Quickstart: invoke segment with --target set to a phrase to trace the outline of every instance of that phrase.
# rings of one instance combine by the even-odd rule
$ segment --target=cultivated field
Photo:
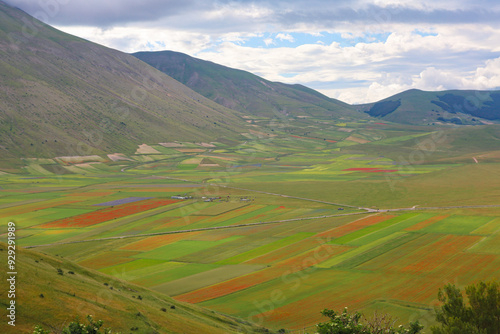
[[[165,293],[180,301],[195,303],[213,310],[240,317],[273,328],[301,329],[321,321],[320,311],[325,308],[391,312],[403,322],[419,319],[427,326],[434,321],[433,309],[439,288],[449,282],[462,286],[481,280],[500,279],[500,206],[500,165],[495,160],[477,163],[450,149],[450,142],[427,142],[434,132],[428,129],[414,132],[402,129],[382,129],[386,124],[356,124],[346,123],[309,133],[282,134],[271,138],[254,138],[234,147],[212,141],[209,146],[192,143],[148,144],[153,150],[144,150],[116,161],[95,158],[94,164],[83,164],[81,159],[54,161],[27,160],[23,174],[8,173],[0,175],[0,218],[17,223],[19,245],[76,261],[80,265]]]

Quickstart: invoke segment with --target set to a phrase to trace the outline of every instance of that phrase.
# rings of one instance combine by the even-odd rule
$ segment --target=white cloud
[[[293,42],[295,41],[294,37],[292,35],[283,33],[279,33],[276,37],[278,39],[282,41],[287,40],[285,41]]]
[[[170,50],[193,54],[200,50],[212,47],[215,43],[210,35],[191,32],[163,29],[134,28],[120,27],[112,28],[104,30],[98,28],[88,27],[57,27],[64,31],[100,44],[126,52]],[[232,38],[228,37],[229,41]]]
[[[266,46],[272,45],[274,44],[274,40],[271,38],[267,38],[263,40]]]
[[[475,72],[473,77],[470,81],[466,79],[463,86],[472,86],[478,89],[482,89],[495,88],[500,87],[500,58],[496,58],[487,61],[484,67],[479,67]]]

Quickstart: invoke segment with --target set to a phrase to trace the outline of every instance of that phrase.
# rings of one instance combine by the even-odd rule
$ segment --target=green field
[[[43,171],[31,159],[21,174],[0,174],[0,218],[17,223],[18,245],[37,246],[35,250],[72,260],[83,266],[169,295],[180,301],[194,303],[276,329],[300,329],[321,321],[320,310],[327,308],[391,312],[402,323],[419,318],[431,325],[438,289],[448,282],[464,286],[479,280],[500,279],[500,207],[483,207],[500,204],[500,162],[492,158],[483,163],[475,163],[468,154],[454,148],[453,132],[431,152],[418,150],[433,134],[433,128],[411,129],[401,126],[385,133],[364,123],[349,123],[350,136],[365,139],[366,143],[344,142],[348,136],[334,125],[315,131],[317,137],[334,138],[337,142],[318,141],[313,135],[292,137],[282,132],[271,138],[252,138],[244,143],[207,152],[182,152],[152,144],[161,154],[144,154],[132,161],[119,161],[128,167],[122,170],[103,162],[99,168],[59,175]],[[161,202],[153,207],[137,208],[138,203]],[[219,165],[198,167],[204,158]],[[195,143],[184,143],[185,148],[198,148]],[[101,216],[98,224],[86,218]],[[171,199],[173,195],[189,197],[185,199]],[[131,197],[143,200],[127,202]]]

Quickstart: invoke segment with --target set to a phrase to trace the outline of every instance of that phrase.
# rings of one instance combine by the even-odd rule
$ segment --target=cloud
[[[487,60],[483,67],[478,67],[475,72],[473,77],[470,79],[464,79],[463,84],[464,87],[474,87],[477,89],[481,89],[500,88],[500,58]]]
[[[500,5],[492,1],[416,1],[409,4],[407,1],[337,1],[333,2],[296,0],[282,1],[192,0],[71,0],[34,1],[30,0],[5,0],[10,4],[18,7],[33,15],[40,12],[48,13],[50,24],[69,26],[94,26],[102,28],[134,24],[148,25],[160,23],[165,27],[171,28],[178,27],[195,29],[203,27],[209,31],[223,26],[234,31],[246,31],[249,26],[260,29],[273,25],[277,28],[285,28],[313,26],[317,29],[325,29],[338,28],[345,24],[352,24],[368,26],[401,23],[409,24],[418,23],[444,24],[451,23],[485,23],[498,24]]]
[[[208,2],[197,0],[143,0],[139,1],[135,0],[87,0],[83,1],[79,0],[59,0],[43,1],[21,0],[5,0],[6,3],[22,9],[31,15],[49,18],[47,23],[52,24],[68,26],[93,26],[101,28],[106,28],[118,25],[127,25],[132,23],[154,21],[166,18],[183,13],[188,11],[192,13],[209,10]]]
[[[292,35],[283,33],[279,33],[276,37],[278,39],[282,41],[287,40],[285,41],[293,42],[295,41],[294,37]]]
[[[228,66],[246,70],[271,80],[289,83],[300,83],[351,103],[375,101],[409,88],[433,89],[492,89],[500,85],[500,2],[491,0],[417,0],[410,2],[403,0],[341,0],[326,2],[322,0],[126,0],[46,0],[42,1],[20,0],[6,0],[31,14],[35,14],[64,31],[126,52],[168,50],[178,51]]]
[[[274,40],[271,38],[266,38],[263,40],[266,46],[272,45],[274,44]]]

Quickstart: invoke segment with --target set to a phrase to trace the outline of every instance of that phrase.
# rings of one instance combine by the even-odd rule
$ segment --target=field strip
[[[45,244],[26,246],[23,248],[33,248],[37,247],[79,243],[110,240],[130,238],[136,238],[153,236],[169,234],[184,233],[212,230],[221,229],[237,228],[244,227],[260,225],[274,224],[291,222],[298,221],[327,218],[345,216],[364,214],[370,213],[368,212],[356,212],[352,213],[348,213],[332,215],[328,215],[313,217],[298,218],[282,220],[263,222],[251,223],[235,225],[222,226],[218,226],[202,228],[182,230],[160,232],[143,234],[129,235],[100,238],[84,240],[80,240],[65,242]]]
[[[45,201],[45,199],[29,199],[29,200],[13,202],[0,205],[0,209],[4,209],[22,205],[36,203],[36,202]]]
[[[330,268],[343,262],[346,262],[362,254],[367,252],[373,248],[381,246],[389,241],[402,236],[405,233],[401,232],[398,232],[384,237],[365,245],[356,248],[352,248],[352,249],[343,254],[330,259],[322,263],[317,265],[318,268]]]

